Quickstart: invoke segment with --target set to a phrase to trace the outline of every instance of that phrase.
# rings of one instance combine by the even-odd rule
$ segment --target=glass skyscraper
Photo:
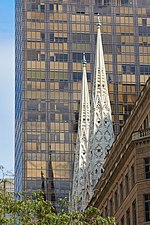
[[[82,53],[86,52],[88,82],[90,90],[93,76],[95,52],[97,15],[99,12],[102,25],[101,27],[105,60],[107,75],[108,85],[112,109],[112,114],[115,134],[117,135],[127,118],[139,94],[150,74],[150,5],[149,0],[52,0],[16,0],[16,72],[15,95],[16,100],[15,107],[15,179],[15,191],[24,191],[28,193],[43,188],[48,199],[54,202],[61,197],[68,196],[72,185],[72,181],[74,158],[74,153],[78,120],[78,114],[80,103],[80,98],[82,74]],[[41,182],[44,178],[44,184]]]

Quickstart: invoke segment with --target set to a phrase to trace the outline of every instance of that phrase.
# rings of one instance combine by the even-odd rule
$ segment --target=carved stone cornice
[[[95,187],[95,192],[89,204],[99,208],[99,204],[103,205],[102,204],[103,199],[104,201],[104,197],[108,192],[111,185],[111,179],[113,183],[114,181],[116,176],[123,166],[124,164],[132,153],[133,158],[135,155],[137,150],[143,152],[142,148],[148,147],[146,148],[149,149],[150,141],[150,128],[140,130],[140,128],[148,114],[149,116],[150,114],[150,77],[144,88],[131,113],[120,133],[117,137],[111,149],[104,165],[104,172],[100,179]],[[109,181],[108,185],[105,181],[106,177]]]

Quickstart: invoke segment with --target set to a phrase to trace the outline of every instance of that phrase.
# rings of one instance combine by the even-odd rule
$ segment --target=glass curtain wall
[[[134,103],[150,74],[149,56],[150,52],[150,8],[148,0],[102,0],[82,0],[78,1],[68,0],[16,0],[16,131],[15,170],[16,178],[15,189],[25,191],[29,193],[41,188],[41,184],[45,192],[46,198],[54,202],[60,197],[69,196],[71,188],[73,171],[74,153],[78,120],[78,114],[80,103],[80,98],[82,74],[82,52],[86,53],[89,89],[91,89],[95,51],[97,14],[99,13],[102,24],[101,28],[109,91],[112,108],[112,114],[115,134],[117,135],[127,118],[134,105]],[[44,183],[42,183],[41,172],[43,179]]]

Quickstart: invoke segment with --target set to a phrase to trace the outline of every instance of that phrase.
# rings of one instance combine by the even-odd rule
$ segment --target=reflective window
[[[67,62],[68,60],[68,55],[66,54],[55,54],[56,60],[56,61],[60,62],[64,62],[62,61]]]
[[[124,215],[121,219],[120,223],[121,225],[125,225]]]
[[[148,221],[150,221],[150,194],[146,194],[144,195],[145,207],[145,219],[146,223]]]
[[[126,225],[130,225],[131,224],[130,217],[130,208],[129,208],[126,213]]]
[[[133,225],[137,225],[137,214],[136,203],[136,199],[132,204],[132,215]]]
[[[145,169],[145,177],[146,179],[150,179],[150,158],[146,158],[144,159]]]
[[[54,11],[54,4],[50,3],[52,4],[49,4],[49,7],[50,11]]]

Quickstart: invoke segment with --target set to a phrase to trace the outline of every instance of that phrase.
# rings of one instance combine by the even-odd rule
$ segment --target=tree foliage
[[[41,192],[32,194],[31,196],[27,197],[23,194],[20,195],[18,194],[14,197],[11,193],[5,192],[1,190],[0,193],[0,225],[4,224],[11,225],[15,224],[26,225],[35,225],[33,224],[40,225],[106,225],[115,224],[115,222],[114,218],[103,218],[100,216],[100,212],[98,209],[91,207],[87,209],[83,212],[57,212],[49,201],[45,201],[42,193]]]

